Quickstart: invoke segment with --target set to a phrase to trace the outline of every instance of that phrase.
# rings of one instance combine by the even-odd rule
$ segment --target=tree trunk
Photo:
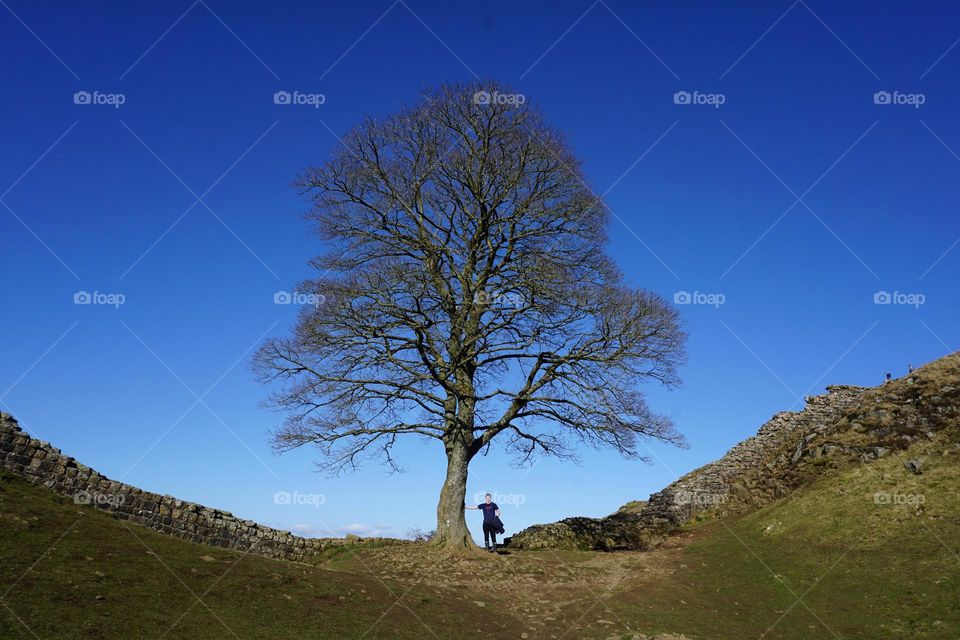
[[[436,533],[432,540],[433,544],[449,548],[472,549],[477,548],[466,525],[464,512],[468,467],[470,459],[466,446],[458,443],[447,446],[447,457],[448,461],[446,478],[441,491],[437,511],[437,524]]]

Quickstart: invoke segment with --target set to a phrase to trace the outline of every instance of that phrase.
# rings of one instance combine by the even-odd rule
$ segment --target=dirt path
[[[498,555],[482,553],[462,555],[418,544],[366,550],[353,556],[332,563],[327,568],[372,575],[406,585],[425,584],[445,591],[458,598],[520,620],[525,628],[517,630],[517,638],[560,640],[587,637],[610,638],[647,637],[616,616],[606,605],[609,598],[674,573],[680,565],[679,553],[684,540],[677,540],[669,546],[654,551],[612,553],[561,551],[503,551]]]

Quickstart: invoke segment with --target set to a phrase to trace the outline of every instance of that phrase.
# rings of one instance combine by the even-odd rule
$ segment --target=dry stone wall
[[[777,413],[761,427],[756,435],[738,444],[718,460],[692,471],[659,492],[651,495],[647,504],[638,517],[644,525],[677,525],[688,521],[698,513],[724,506],[738,498],[737,490],[745,478],[760,470],[768,472],[784,467],[796,461],[782,455],[773,456],[786,445],[796,443],[801,451],[805,440],[824,430],[841,418],[871,388],[848,385],[827,386],[827,393],[819,396],[808,396],[803,411]],[[769,478],[777,475],[765,473]],[[754,497],[759,492],[750,492]]]
[[[922,366],[906,376],[872,387],[842,385],[828,386],[826,394],[807,397],[803,411],[776,413],[754,436],[735,446],[722,458],[689,473],[641,503],[629,503],[607,518],[568,518],[555,523],[531,526],[510,538],[510,544],[519,548],[640,549],[656,544],[659,536],[684,523],[707,514],[723,516],[761,507],[846,464],[865,464],[896,452],[907,452],[915,443],[940,438],[943,431],[954,430],[945,439],[951,453],[960,450],[956,435],[960,428],[960,351]],[[923,457],[900,459],[909,473],[923,474]]]
[[[746,504],[756,507],[768,500],[784,496],[788,488],[779,484],[780,471],[794,463],[813,439],[836,423],[859,401],[870,388],[847,385],[828,386],[826,394],[807,397],[803,411],[777,413],[761,427],[756,435],[738,444],[719,460],[694,470],[650,497],[640,511],[622,510],[605,518],[568,518],[555,523],[531,526],[510,538],[510,546],[527,549],[554,548],[571,548],[605,550],[645,549],[658,532],[687,522],[699,514],[713,509],[734,510]],[[793,457],[783,454],[784,449],[794,452]]]
[[[12,416],[0,412],[0,468],[53,491],[80,504],[87,504],[110,513],[116,518],[148,527],[184,540],[286,560],[305,561],[322,553],[329,548],[353,542],[402,543],[398,540],[366,538],[306,538],[235,517],[228,512],[150,492],[111,479],[63,454],[48,443],[33,438],[23,431]]]

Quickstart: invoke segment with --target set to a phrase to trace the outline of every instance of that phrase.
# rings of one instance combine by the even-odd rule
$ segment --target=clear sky
[[[720,456],[777,411],[802,407],[802,397],[833,383],[871,384],[959,348],[960,196],[960,10],[953,3],[827,2],[481,2],[242,3],[225,1],[62,3],[3,0],[0,4],[0,292],[0,408],[16,415],[27,430],[111,477],[295,531],[403,535],[410,527],[432,529],[444,464],[441,448],[412,440],[397,452],[408,473],[391,476],[375,465],[336,480],[315,472],[309,449],[275,456],[266,434],[281,418],[259,405],[268,392],[248,371],[250,354],[265,336],[287,334],[297,309],[273,300],[311,274],[306,261],[322,248],[301,216],[307,206],[288,184],[305,165],[323,163],[344,133],[366,114],[388,114],[429,86],[477,78],[499,80],[540,105],[551,123],[566,132],[591,182],[614,211],[609,248],[630,282],[677,300],[691,339],[681,389],[647,389],[653,408],[670,415],[691,443],[687,451],[651,444],[653,464],[622,461],[613,452],[584,450],[580,467],[547,459],[521,470],[495,450],[472,466],[468,495],[496,492],[508,530],[574,515],[605,516],[630,499],[644,499],[679,475]],[[275,104],[276,92],[287,92],[302,104]],[[468,520],[479,537],[479,515],[470,511]]]

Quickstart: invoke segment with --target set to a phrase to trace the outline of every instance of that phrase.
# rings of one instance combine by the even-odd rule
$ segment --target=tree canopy
[[[420,101],[386,118],[368,118],[346,135],[327,163],[307,168],[294,183],[312,204],[307,216],[324,242],[325,251],[311,262],[318,275],[301,284],[301,290],[324,297],[321,305],[304,308],[290,336],[266,341],[253,362],[262,380],[280,384],[270,401],[288,415],[273,444],[281,450],[312,444],[320,448],[322,465],[334,471],[354,466],[366,455],[397,467],[392,450],[400,435],[410,434],[442,441],[448,456],[447,491],[452,467],[462,467],[453,484],[465,484],[467,463],[496,438],[523,463],[538,454],[574,457],[579,443],[612,447],[628,458],[643,457],[638,447],[643,437],[682,444],[669,419],[650,410],[639,387],[645,380],[675,386],[686,340],[675,310],[657,293],[628,285],[605,251],[609,211],[588,185],[578,162],[561,134],[545,124],[542,113],[526,101],[489,99],[510,94],[498,84],[449,85],[426,93]]]

